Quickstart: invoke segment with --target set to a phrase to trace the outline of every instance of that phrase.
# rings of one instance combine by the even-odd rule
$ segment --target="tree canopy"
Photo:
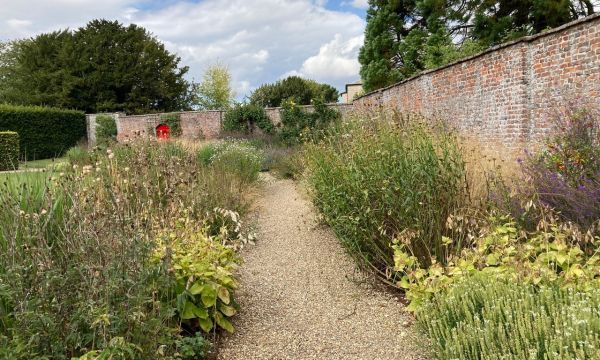
[[[74,31],[65,30],[39,35],[33,38],[15,41],[0,48],[0,75],[5,81],[0,82],[0,102],[31,105],[43,105],[79,109],[87,112],[124,111],[131,113],[183,110],[189,108],[191,103],[190,84],[183,78],[189,68],[179,66],[180,58],[166,50],[164,45],[143,28],[136,25],[125,26],[116,21],[94,20]]]
[[[500,43],[526,35],[530,35],[594,13],[593,0],[408,0],[369,0],[364,46],[360,49],[361,76],[365,90],[370,91],[389,85],[407,78],[425,69],[438,67],[461,58],[468,56]]]
[[[257,88],[250,96],[250,102],[255,105],[266,107],[278,107],[285,101],[292,98],[296,104],[303,105],[310,105],[312,100],[317,99],[324,102],[337,102],[340,93],[331,85],[319,83],[313,80],[306,79],[296,76],[291,76],[287,78],[271,84],[265,84]]]
[[[229,108],[234,99],[234,93],[231,87],[231,75],[228,68],[225,65],[217,64],[210,65],[204,73],[202,82],[197,86],[195,103],[202,109],[211,110],[220,110]]]

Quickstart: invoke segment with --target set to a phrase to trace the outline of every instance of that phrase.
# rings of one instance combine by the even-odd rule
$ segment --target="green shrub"
[[[198,161],[206,166],[207,162],[212,168],[222,171],[233,173],[245,182],[250,183],[256,180],[264,162],[264,153],[249,142],[244,140],[228,140],[208,145],[199,150],[197,157]]]
[[[298,179],[304,171],[304,165],[302,157],[298,149],[290,147],[274,146],[270,146],[265,149],[265,160],[262,169],[264,171],[271,171],[276,177],[287,179]]]
[[[79,146],[75,146],[67,151],[66,156],[70,164],[73,165],[83,166],[92,164],[92,154],[88,150],[83,147]]]
[[[443,242],[447,217],[468,202],[464,166],[455,135],[441,124],[429,127],[423,119],[396,117],[375,120],[357,119],[346,121],[333,128],[322,142],[308,145],[305,152],[308,178],[315,204],[349,252],[387,277],[394,275],[392,241],[402,241],[423,266],[427,266],[434,259],[445,263],[449,252],[460,251],[460,245],[450,250]]]
[[[574,224],[561,222],[557,215],[548,210],[541,209],[542,218],[532,231],[527,231],[521,227],[509,216],[492,216],[488,219],[475,221],[464,216],[450,216],[447,221],[448,227],[461,228],[461,236],[471,239],[470,246],[463,248],[461,252],[450,256],[446,264],[434,263],[428,267],[421,266],[418,261],[402,243],[398,242],[393,245],[394,251],[395,271],[404,275],[397,285],[405,289],[407,299],[411,301],[408,310],[418,310],[424,302],[472,273],[492,274],[503,279],[525,284],[540,284],[585,289],[594,284],[600,285],[597,275],[600,268],[600,257],[598,253],[600,238],[589,232],[582,233]],[[455,246],[456,238],[443,237],[442,242],[449,247]],[[463,226],[461,222],[471,223],[471,226]]]
[[[337,111],[330,108],[320,100],[313,101],[314,111],[306,111],[295,104],[293,100],[284,102],[281,116],[281,122],[280,137],[285,143],[292,144],[296,144],[304,140],[318,140],[322,135],[324,130],[333,123],[341,119],[341,114]]]
[[[213,158],[216,153],[216,147],[212,145],[207,145],[200,148],[197,155],[198,162],[203,166],[209,166],[211,163]]]
[[[86,137],[86,123],[85,114],[79,111],[40,107],[26,106],[0,105],[0,131],[14,131],[19,133],[21,157],[29,160],[51,158],[60,156],[79,141]]]
[[[467,277],[453,286],[446,292],[437,293],[434,299],[417,312],[417,320],[432,340],[434,351],[437,359],[595,359],[600,358],[600,289],[597,285],[585,291],[543,285],[539,286],[498,279],[491,275]]]
[[[241,132],[245,134],[253,133],[257,127],[265,133],[270,134],[274,132],[275,128],[272,122],[268,117],[264,109],[261,107],[255,105],[241,103],[243,104],[237,104],[226,112],[223,120],[222,127],[223,131]]]
[[[106,146],[116,141],[117,137],[117,127],[115,119],[109,115],[98,115],[96,118],[96,140],[98,145],[102,145]]]
[[[160,122],[169,126],[170,132],[171,137],[178,137],[182,135],[181,121],[179,113],[171,113],[165,114],[160,115]],[[154,133],[154,129],[153,129],[151,133]]]
[[[187,337],[183,337],[176,342],[177,348],[177,352],[182,359],[187,360],[195,360],[203,358],[207,355],[209,350],[211,346],[210,342],[203,337],[201,333],[196,333],[195,336]]]
[[[19,163],[19,137],[18,133],[10,131],[0,131],[0,171],[11,170],[18,169]]]
[[[233,247],[225,245],[227,240],[218,235],[214,237],[208,236],[204,230],[195,229],[193,221],[188,219],[187,221],[179,221],[175,228],[158,235],[157,251],[153,257],[155,263],[160,264],[165,257],[170,257],[175,281],[171,289],[164,289],[164,293],[173,293],[176,297],[176,307],[180,320],[189,327],[209,333],[213,328],[219,327],[229,332],[233,332],[233,326],[228,318],[236,314],[238,307],[234,300],[233,293],[237,285],[232,273],[239,261]]]

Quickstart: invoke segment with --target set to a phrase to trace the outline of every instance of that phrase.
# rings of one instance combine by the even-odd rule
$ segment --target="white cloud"
[[[354,80],[358,75],[360,69],[360,65],[357,58],[360,47],[362,46],[364,37],[361,35],[344,40],[340,34],[335,34],[333,40],[321,46],[317,55],[311,56],[304,61],[299,71],[293,71],[289,74],[296,74],[317,80],[334,82],[341,79],[346,80]]]
[[[357,7],[355,8],[367,9],[369,6],[368,0],[353,0],[352,2],[352,6]]]
[[[233,76],[234,84],[240,96],[263,83],[273,81],[292,69],[321,81],[332,81],[332,85],[342,88],[345,81],[354,79],[357,75],[356,55],[358,38],[364,32],[365,20],[351,12],[329,10],[325,8],[326,0],[203,0],[198,2],[170,0],[166,1],[150,0],[0,0],[0,40],[33,35],[62,28],[73,28],[81,26],[93,18],[116,19],[125,23],[135,23],[145,27],[165,43],[168,49],[182,57],[182,64],[190,67],[189,78],[200,79],[207,64],[219,61],[229,66]]]

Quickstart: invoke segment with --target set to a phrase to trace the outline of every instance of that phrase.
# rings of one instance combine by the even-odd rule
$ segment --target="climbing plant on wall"
[[[224,118],[222,126],[224,131],[237,131],[245,133],[252,133],[255,128],[256,127],[260,129],[265,133],[269,134],[274,132],[275,128],[273,124],[262,107],[251,104],[238,104],[226,112]]]
[[[173,137],[177,137],[181,136],[182,132],[180,114],[178,113],[171,113],[167,114],[162,114],[160,117],[160,121],[162,124],[166,124],[170,129],[170,133]]]

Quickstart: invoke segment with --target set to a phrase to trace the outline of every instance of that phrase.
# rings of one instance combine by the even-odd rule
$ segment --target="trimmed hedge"
[[[19,151],[19,137],[18,133],[10,131],[0,131],[0,171],[10,170],[14,170],[18,169]]]
[[[21,157],[29,160],[51,158],[60,156],[79,141],[86,137],[86,121],[85,114],[79,111],[33,106],[0,105],[0,131],[16,131],[19,135]]]

